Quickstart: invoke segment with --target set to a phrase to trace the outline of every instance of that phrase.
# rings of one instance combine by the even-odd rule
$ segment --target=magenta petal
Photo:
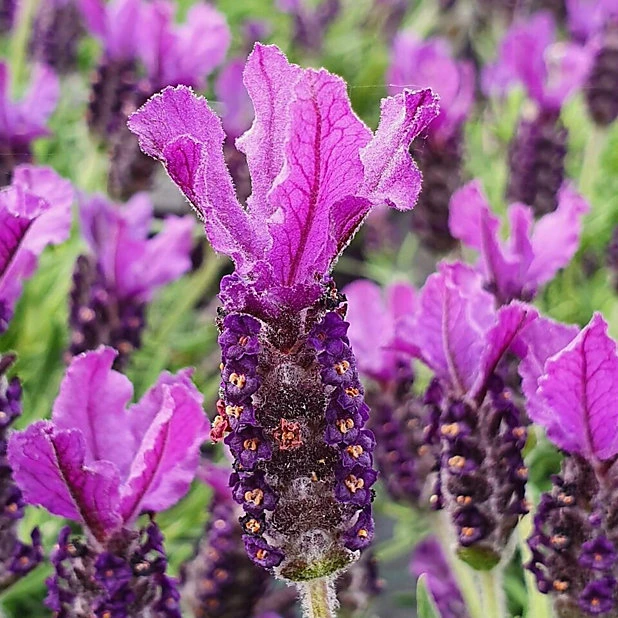
[[[187,491],[195,475],[199,462],[199,446],[205,440],[207,427],[205,415],[201,405],[202,397],[193,386],[189,387],[181,381],[172,385],[162,384],[161,405],[148,429],[142,437],[141,443],[132,463],[129,475],[121,490],[122,497],[121,506],[124,521],[128,522],[137,517],[141,511],[159,511],[168,508],[180,499]]]
[[[374,137],[361,153],[365,174],[363,194],[375,204],[385,203],[390,206],[402,210],[408,210],[414,208],[421,186],[421,173],[408,152],[410,144],[431,122],[439,113],[438,97],[429,89],[412,92],[407,91],[382,100],[380,122]]]
[[[528,414],[531,418],[542,417],[544,404],[539,398],[537,392],[539,379],[543,374],[546,361],[569,344],[579,332],[579,328],[575,326],[565,325],[545,317],[538,317],[522,334],[521,339],[526,351],[521,355],[522,359],[518,367],[519,373],[522,379],[522,389],[526,399],[526,407]]]
[[[552,279],[558,270],[567,265],[577,250],[579,243],[583,225],[582,220],[584,215],[588,212],[590,207],[586,200],[569,185],[565,183],[560,190],[558,197],[558,207],[555,211],[546,215],[539,220],[535,226],[531,241],[533,246],[534,256],[528,275],[533,280],[539,283],[544,283]]]
[[[38,257],[47,244],[59,244],[68,238],[72,219],[71,208],[73,197],[73,190],[70,183],[60,177],[50,168],[23,165],[16,168],[12,184],[0,192],[0,303],[11,311],[20,294],[24,280],[34,273]]]
[[[439,272],[430,276],[420,294],[419,307],[415,325],[415,343],[421,352],[422,358],[438,377],[448,382],[457,393],[463,394],[471,388],[479,372],[480,362],[484,347],[484,334],[493,319],[493,297],[483,290],[481,277],[470,268],[462,264],[440,264]]]
[[[60,431],[76,429],[83,435],[85,463],[89,465],[98,460],[106,460],[114,463],[123,477],[127,474],[134,453],[133,438],[124,428],[127,413],[125,408],[133,394],[133,386],[126,376],[111,369],[118,352],[108,347],[101,347],[95,351],[85,353],[75,357],[68,368],[61,384],[59,394],[54,404],[52,418],[55,427]]]
[[[538,313],[533,307],[519,302],[513,301],[508,305],[500,308],[496,315],[497,322],[487,333],[485,337],[485,343],[480,361],[480,371],[470,395],[482,399],[488,379],[496,369],[503,356],[512,347],[516,340],[538,317]]]
[[[294,87],[303,72],[299,66],[289,63],[283,53],[275,46],[267,46],[257,43],[247,61],[244,71],[244,83],[253,103],[255,117],[251,128],[236,141],[237,148],[246,155],[252,182],[252,194],[249,201],[252,214],[264,217],[270,216],[274,210],[268,198],[268,194],[276,178],[283,166],[290,104]]]
[[[607,325],[602,316],[596,313],[588,324],[567,347],[547,361],[543,375],[539,380],[539,398],[545,405],[532,408],[533,420],[546,427],[548,437],[559,447],[571,453],[580,454],[590,461],[609,459],[618,453],[618,405],[618,356],[616,352],[616,343],[607,335]]]
[[[216,97],[223,107],[221,114],[223,127],[228,137],[233,139],[237,138],[250,127],[254,116],[251,100],[243,83],[243,73],[245,64],[243,60],[237,58],[230,61],[219,73],[214,85]],[[255,182],[252,187],[255,193]]]
[[[237,201],[229,173],[224,163],[222,147],[225,136],[219,120],[209,107],[205,99],[195,96],[189,88],[182,87],[168,88],[154,96],[129,119],[129,127],[138,136],[140,146],[145,153],[162,161],[171,177],[192,203],[205,222],[206,231],[213,248],[232,257],[238,264],[261,257],[265,243],[264,237],[258,237],[258,226],[253,223]]]
[[[294,99],[290,106],[290,125],[285,147],[285,162],[270,195],[271,202],[279,206],[270,228],[273,239],[269,260],[279,281],[288,286],[313,280],[315,274],[325,274],[331,261],[338,252],[339,238],[334,237],[333,228],[339,230],[346,225],[339,220],[338,204],[353,197],[361,183],[363,171],[358,151],[370,141],[371,132],[352,112],[343,80],[324,71],[307,70],[303,72],[293,91]],[[355,218],[354,209],[345,208],[345,217]]]
[[[98,540],[103,540],[109,532],[120,524],[120,517],[116,509],[119,503],[119,477],[117,468],[106,460],[86,465],[86,446],[79,430],[57,431],[49,421],[39,421],[29,426],[26,430],[13,433],[9,440],[8,455],[14,478],[22,491],[26,502],[42,506],[54,514],[84,523]]]

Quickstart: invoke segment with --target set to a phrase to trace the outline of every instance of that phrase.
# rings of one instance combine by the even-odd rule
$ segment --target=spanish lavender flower
[[[223,15],[209,5],[198,3],[188,11],[185,24],[174,24],[176,3],[162,0],[149,3],[142,2],[138,10],[140,26],[137,32],[125,32],[124,36],[137,39],[135,53],[143,65],[143,79],[135,86],[131,95],[120,99],[122,118],[110,137],[111,161],[109,188],[111,195],[121,199],[127,199],[137,191],[149,189],[156,163],[141,153],[136,139],[126,127],[126,119],[151,95],[166,86],[182,84],[200,89],[204,87],[208,76],[224,59],[230,42],[230,33]]]
[[[561,474],[552,478],[553,487],[550,493],[543,495],[535,516],[533,533],[529,541],[533,556],[528,566],[536,577],[539,590],[544,593],[551,593],[559,616],[578,616],[615,615],[618,605],[617,601],[616,576],[618,572],[618,556],[616,552],[615,463],[618,450],[615,428],[617,419],[618,357],[615,342],[607,335],[607,326],[600,314],[595,314],[589,324],[577,334],[576,328],[559,326],[548,340],[547,334],[535,333],[528,337],[529,357],[520,367],[530,417],[546,429],[548,438],[565,453]]]
[[[82,200],[80,206],[82,233],[88,244],[91,254],[78,257],[74,272],[70,301],[70,323],[72,330],[70,357],[95,348],[102,344],[111,346],[119,351],[114,366],[119,370],[125,367],[132,352],[141,345],[141,337],[145,324],[146,307],[158,289],[181,276],[191,268],[192,229],[194,224],[192,216],[166,218],[162,231],[149,238],[152,219],[152,204],[146,194],[137,194],[123,207],[111,203],[100,194]]]
[[[13,313],[15,305],[21,294],[23,281],[34,273],[37,265],[37,258],[48,244],[59,244],[69,237],[71,222],[71,206],[73,199],[73,190],[70,183],[60,177],[51,168],[21,165],[14,170],[12,185],[0,191],[0,334],[6,330]]]
[[[350,322],[349,337],[358,362],[358,368],[367,388],[365,397],[372,410],[369,425],[376,437],[375,457],[382,480],[393,498],[417,506],[422,505],[422,497],[427,498],[426,479],[435,464],[435,457],[425,443],[424,430],[427,423],[425,407],[412,393],[414,378],[411,360],[416,350],[410,343],[413,315],[416,308],[416,292],[410,284],[396,283],[386,288],[384,301],[380,287],[372,282],[357,280],[342,290],[349,302],[348,317]]]
[[[408,143],[436,115],[436,100],[429,90],[403,93],[382,101],[382,120],[375,135],[352,113],[342,80],[326,72],[292,66],[276,47],[256,45],[245,68],[245,82],[256,110],[253,127],[236,142],[247,158],[254,188],[246,211],[238,203],[220,151],[224,136],[220,123],[204,101],[184,87],[164,89],[129,120],[145,152],[162,161],[168,172],[205,220],[206,232],[214,249],[233,257],[237,271],[222,281],[220,297],[223,306],[219,321],[222,356],[221,402],[211,436],[226,439],[236,459],[232,480],[234,499],[262,526],[260,534],[243,536],[248,554],[258,564],[296,582],[328,576],[350,563],[371,540],[371,488],[377,477],[371,466],[373,437],[364,427],[368,414],[340,306],[341,299],[327,277],[330,267],[374,204],[384,202],[400,208],[412,208],[419,191],[419,174],[407,151]]]
[[[492,295],[483,290],[481,277],[468,266],[458,263],[439,265],[438,272],[429,277],[421,292],[412,332],[421,358],[434,372],[435,376],[425,396],[431,418],[427,431],[427,441],[439,449],[439,462],[434,491],[430,501],[434,508],[446,508],[456,532],[459,555],[473,565],[480,561],[487,567],[496,563],[520,515],[526,513],[525,488],[527,473],[521,454],[527,434],[520,411],[497,371],[500,361],[538,314],[531,308],[516,301],[495,311]]]
[[[475,77],[472,64],[464,61],[457,61],[452,58],[448,44],[443,39],[432,39],[422,42],[410,33],[402,33],[395,38],[391,54],[391,64],[387,75],[388,91],[392,94],[399,92],[404,85],[434,88],[440,96],[441,109],[437,119],[430,125],[427,136],[418,139],[413,146],[414,152],[418,154],[420,168],[423,174],[423,189],[412,217],[412,225],[424,244],[438,252],[445,252],[453,248],[456,242],[451,236],[448,229],[448,202],[453,192],[461,183],[460,174],[462,155],[462,127],[473,105]]]
[[[49,0],[41,2],[34,20],[30,42],[30,55],[33,60],[49,66],[61,73],[67,73],[75,68],[77,60],[77,49],[80,39],[85,32],[80,13],[75,0]]]
[[[12,29],[15,22],[17,11],[17,0],[0,0],[0,33],[5,34],[9,33]]]
[[[0,357],[0,590],[6,589],[37,566],[43,558],[40,534],[36,527],[31,534],[32,544],[28,545],[20,541],[17,534],[18,524],[24,513],[25,506],[21,492],[13,480],[12,471],[6,456],[9,427],[22,413],[21,399],[21,385],[19,379],[15,377],[8,379],[6,372],[15,360],[15,356],[6,354]]]
[[[473,181],[458,190],[451,199],[449,225],[452,235],[480,253],[478,268],[483,276],[486,289],[493,293],[498,303],[504,305],[515,299],[530,301],[535,297],[539,287],[552,279],[559,269],[567,265],[578,248],[582,227],[582,217],[589,211],[589,204],[566,182],[559,191],[557,209],[533,222],[533,210],[524,204],[516,203],[509,206],[507,216],[510,226],[510,236],[506,243],[501,240],[500,232],[501,220],[493,213],[478,181]]]
[[[13,101],[10,97],[10,76],[7,64],[0,61],[0,187],[9,184],[16,165],[32,162],[31,144],[36,139],[49,134],[46,125],[48,120],[55,108],[59,97],[59,85],[57,77],[50,68],[40,65],[35,66],[28,89],[21,100]]]
[[[592,59],[590,70],[584,91],[590,116],[598,126],[608,126],[618,117],[618,98],[616,94],[618,87],[618,5],[615,0],[600,0],[593,2],[582,0],[570,0],[568,3],[569,25],[573,35],[586,43]]]
[[[317,5],[306,0],[277,0],[277,6],[280,10],[292,15],[294,28],[293,41],[295,45],[308,51],[316,54],[320,52],[322,47],[324,34],[330,25],[337,17],[341,9],[341,0],[320,0]]]
[[[433,597],[442,618],[468,618],[468,613],[460,591],[450,572],[449,567],[438,542],[434,537],[428,537],[422,541],[415,547],[410,565],[410,572],[417,580],[421,575],[426,574],[428,588]]]
[[[201,405],[202,397],[193,385],[186,370],[175,375],[164,373],[140,401],[127,409],[133,390],[128,378],[111,369],[116,353],[113,349],[103,347],[75,358],[67,370],[54,405],[51,421],[37,421],[23,431],[13,433],[9,439],[8,458],[25,503],[46,507],[51,513],[82,523],[85,534],[83,542],[72,539],[68,527],[62,530],[52,560],[56,573],[48,582],[48,607],[68,618],[79,618],[86,607],[100,615],[120,615],[144,618],[151,616],[180,617],[175,581],[165,575],[166,561],[161,534],[154,522],[136,532],[134,524],[140,513],[164,510],[178,501],[187,491],[195,473],[199,458],[199,445],[205,436],[206,422]]]
[[[489,93],[503,94],[515,84],[522,84],[535,105],[527,117],[522,118],[511,147],[510,158],[511,175],[507,192],[509,200],[525,203],[533,208],[537,217],[552,211],[557,207],[557,195],[564,178],[564,160],[566,155],[567,131],[560,119],[560,109],[569,96],[583,86],[590,67],[590,55],[585,48],[575,43],[555,42],[555,24],[551,14],[540,11],[526,22],[519,22],[512,25],[501,44],[499,59],[495,64],[487,67],[483,76],[485,90]]]
[[[101,41],[103,48],[103,53],[98,65],[92,82],[87,120],[90,128],[98,137],[105,141],[123,126],[129,113],[135,109],[139,102],[148,96],[148,92],[142,92],[147,87],[139,82],[138,52],[142,39],[139,29],[144,28],[142,0],[113,0],[107,4],[104,0],[78,0],[84,21],[90,33]]]

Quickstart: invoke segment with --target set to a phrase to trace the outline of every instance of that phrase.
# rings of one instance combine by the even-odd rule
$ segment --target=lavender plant
[[[216,439],[225,438],[235,458],[236,473],[231,477],[234,499],[241,504],[248,518],[244,541],[249,556],[262,567],[274,569],[280,577],[301,583],[311,615],[329,615],[334,601],[330,577],[351,563],[372,538],[371,489],[377,476],[372,467],[373,434],[363,428],[368,415],[349,342],[339,294],[327,275],[330,267],[374,204],[384,202],[400,208],[412,208],[419,190],[419,174],[406,149],[410,141],[437,114],[437,101],[429,90],[403,93],[383,101],[381,123],[375,135],[352,113],[342,80],[324,71],[305,70],[290,64],[277,48],[257,45],[245,68],[245,83],[255,106],[254,125],[236,144],[246,154],[254,188],[246,211],[238,205],[220,148],[224,138],[220,123],[206,103],[186,88],[166,89],[133,115],[129,123],[145,152],[159,159],[205,221],[206,234],[215,249],[233,257],[237,271],[222,280],[220,296],[223,305],[219,320],[222,361],[221,399],[211,435]]]

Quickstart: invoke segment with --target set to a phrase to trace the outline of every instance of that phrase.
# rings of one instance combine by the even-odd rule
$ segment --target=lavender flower
[[[48,120],[55,108],[59,97],[59,84],[56,75],[47,67],[38,64],[34,69],[29,87],[21,101],[12,101],[10,97],[10,78],[8,65],[0,61],[0,187],[9,184],[16,165],[32,162],[31,144],[35,139],[49,134],[46,125]]]
[[[431,421],[427,429],[427,441],[439,449],[438,471],[431,501],[434,508],[446,508],[455,529],[461,557],[475,566],[481,563],[486,569],[496,563],[520,515],[526,513],[525,488],[527,470],[523,463],[521,451],[526,441],[526,432],[520,412],[497,370],[501,359],[538,316],[532,308],[515,301],[495,311],[491,295],[483,290],[481,277],[467,266],[457,263],[452,265],[441,264],[437,273],[429,277],[421,292],[412,332],[421,358],[434,372],[435,377],[425,396]]]
[[[17,11],[17,0],[0,0],[0,33],[5,34],[11,31],[15,22]]]
[[[553,333],[530,332],[527,337],[529,352],[525,362],[520,367],[530,418],[546,428],[548,437],[566,454],[561,473],[552,478],[552,492],[543,495],[535,516],[533,534],[528,541],[533,555],[528,567],[536,577],[539,591],[553,594],[559,616],[571,611],[574,615],[591,616],[616,612],[616,576],[618,572],[618,557],[616,553],[615,464],[618,446],[614,429],[617,419],[618,356],[615,342],[607,335],[607,325],[599,314],[595,314],[589,324],[577,334],[577,329],[555,325]]]
[[[468,614],[460,591],[450,572],[449,567],[438,542],[434,537],[428,537],[422,541],[415,547],[410,565],[410,572],[417,579],[425,573],[427,577],[427,584],[442,618],[467,618]]]
[[[123,207],[110,203],[100,194],[82,200],[80,206],[82,231],[92,254],[78,257],[73,277],[73,288],[71,292],[70,323],[72,330],[70,357],[103,344],[113,346],[119,353],[115,362],[115,369],[123,369],[133,350],[140,347],[146,308],[156,291],[164,285],[176,279],[189,270],[193,222],[192,216],[167,218],[161,232],[149,238],[152,219],[152,204],[146,194],[137,194]]]
[[[185,494],[195,474],[206,425],[201,405],[202,397],[191,383],[188,371],[161,375],[156,385],[127,410],[126,405],[132,397],[132,386],[127,378],[111,369],[116,353],[112,348],[103,347],[75,358],[66,372],[53,408],[52,421],[37,421],[23,431],[13,433],[9,439],[8,458],[26,503],[43,506],[52,513],[82,523],[87,536],[83,542],[71,540],[69,528],[61,532],[52,560],[56,573],[48,582],[49,591],[48,606],[66,617],[77,618],[86,606],[103,615],[107,612],[140,617],[155,615],[176,618],[180,616],[175,582],[164,574],[166,563],[161,534],[153,522],[137,533],[133,525],[140,513],[165,510]]]
[[[217,440],[224,436],[234,452],[236,472],[232,477],[233,494],[247,514],[263,521],[262,533],[243,537],[250,557],[258,564],[288,579],[300,581],[327,576],[349,564],[371,540],[371,487],[377,478],[371,463],[372,434],[363,428],[368,416],[337,293],[326,273],[374,204],[381,203],[411,209],[419,191],[419,174],[407,151],[408,143],[436,114],[436,102],[430,91],[405,92],[382,102],[382,120],[375,135],[352,113],[343,81],[325,71],[305,70],[289,63],[278,48],[256,45],[245,69],[245,82],[256,109],[253,127],[236,142],[247,158],[254,188],[246,211],[238,203],[220,151],[224,136],[221,125],[204,100],[196,97],[186,88],[167,89],[153,98],[129,120],[145,152],[159,159],[205,221],[206,232],[214,249],[231,256],[237,270],[222,281],[220,298],[224,306],[219,320],[222,355],[221,401],[212,434]]]
[[[71,224],[71,204],[73,200],[73,190],[69,182],[61,178],[50,168],[22,165],[15,169],[11,186],[0,191],[0,333],[5,331],[13,314],[14,307],[21,294],[23,281],[32,275],[36,268],[38,257],[47,245],[60,243],[68,238]]]
[[[341,9],[341,0],[322,0],[315,6],[307,0],[277,0],[277,6],[280,10],[292,15],[294,28],[293,41],[295,45],[308,51],[316,54],[320,52],[322,47],[324,34],[328,27],[337,17]]]
[[[462,154],[462,127],[471,109],[474,98],[474,70],[471,63],[453,60],[447,42],[436,38],[421,43],[412,33],[404,33],[396,36],[391,53],[391,62],[387,77],[389,93],[393,94],[401,91],[404,85],[434,88],[440,96],[441,109],[439,115],[429,128],[427,137],[417,140],[413,147],[419,158],[419,165],[423,175],[423,189],[417,206],[412,216],[412,224],[424,244],[438,252],[447,251],[453,247],[455,243],[448,230],[448,201],[453,192],[460,184],[460,173]]]
[[[478,268],[483,276],[486,288],[493,293],[499,304],[507,304],[514,299],[529,301],[535,297],[539,287],[552,279],[559,269],[567,265],[578,247],[582,228],[582,217],[589,211],[589,204],[568,184],[564,184],[558,194],[558,205],[555,211],[545,215],[533,224],[533,210],[523,204],[516,203],[509,206],[507,216],[510,226],[510,237],[506,243],[500,239],[500,219],[492,213],[490,207],[478,181],[472,181],[459,190],[451,198],[449,225],[452,235],[480,253]]]
[[[358,369],[367,386],[366,399],[372,410],[369,425],[376,436],[375,456],[382,480],[392,497],[420,507],[423,503],[422,497],[427,497],[426,480],[435,463],[434,455],[425,443],[424,430],[427,421],[424,406],[412,393],[414,375],[410,360],[417,351],[411,343],[413,315],[416,310],[416,292],[411,285],[403,283],[393,284],[386,289],[384,301],[379,286],[368,281],[358,280],[343,289],[348,301],[349,337],[358,361]]]
[[[85,31],[76,0],[48,0],[40,4],[34,20],[30,42],[30,55],[33,60],[47,65],[59,72],[65,73],[75,68],[77,60],[77,50],[80,39]]]
[[[31,534],[32,544],[28,545],[20,541],[17,534],[18,524],[24,513],[25,504],[20,490],[13,480],[12,471],[6,456],[7,448],[8,432],[11,425],[21,414],[21,384],[16,376],[8,380],[6,373],[16,358],[12,355],[2,355],[0,359],[0,590],[4,590],[28,573],[38,565],[43,557],[40,534],[36,527]]]
[[[583,86],[590,67],[590,54],[580,44],[564,42],[555,43],[555,24],[550,14],[540,11],[527,21],[513,24],[502,41],[498,63],[486,68],[483,77],[485,90],[490,94],[503,94],[515,84],[522,84],[536,105],[529,117],[521,120],[510,153],[511,176],[507,193],[510,200],[522,202],[532,207],[538,217],[552,211],[557,207],[557,195],[564,178],[564,162],[566,151],[567,132],[559,117],[562,105],[569,96]]]

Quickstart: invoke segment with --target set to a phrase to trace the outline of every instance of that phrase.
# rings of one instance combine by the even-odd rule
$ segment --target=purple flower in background
[[[182,84],[200,89],[205,86],[207,77],[225,58],[231,37],[224,15],[208,4],[194,4],[187,13],[185,23],[178,25],[174,24],[175,3],[159,0],[144,4],[140,16],[143,27],[137,34],[142,37],[139,42],[139,55],[145,67],[151,94],[166,86]]]
[[[25,502],[44,507],[52,513],[81,523],[88,532],[88,540],[81,548],[69,542],[63,532],[53,561],[57,575],[49,582],[51,607],[72,617],[84,603],[102,611],[120,603],[129,614],[154,605],[176,595],[173,581],[165,576],[165,560],[160,533],[153,522],[146,530],[147,541],[158,555],[156,561],[148,561],[149,550],[134,532],[134,524],[140,513],[164,510],[174,504],[186,493],[195,474],[199,458],[199,447],[207,431],[201,396],[191,382],[188,370],[172,375],[165,372],[140,401],[126,409],[134,391],[128,379],[112,369],[116,351],[102,347],[75,358],[67,370],[54,405],[51,421],[37,421],[24,430],[12,434],[9,442],[8,457]],[[149,594],[134,595],[135,586],[147,586]],[[85,575],[95,579],[97,585],[79,583]],[[178,610],[166,603],[170,611],[160,615],[178,616]],[[145,563],[135,562],[135,555],[141,553]]]
[[[12,316],[15,305],[21,294],[23,281],[32,275],[36,269],[38,257],[47,245],[63,243],[69,236],[72,216],[71,209],[73,198],[72,184],[58,176],[51,168],[21,165],[14,170],[12,185],[0,191],[0,334],[6,329]]]
[[[39,530],[35,528],[31,533],[32,544],[28,545],[20,541],[18,535],[18,525],[24,514],[25,504],[20,490],[14,482],[11,468],[6,456],[8,436],[12,423],[22,414],[21,396],[22,392],[20,381],[17,377],[8,378],[7,371],[15,360],[15,355],[2,355],[0,359],[0,590],[5,590],[37,566],[42,559],[43,555]]]
[[[578,607],[586,616],[615,611],[616,577],[618,573],[618,555],[616,551],[616,529],[615,464],[618,447],[615,428],[618,417],[618,355],[615,342],[607,335],[607,325],[600,314],[595,314],[588,325],[577,334],[577,328],[554,324],[551,333],[533,332],[527,334],[528,356],[520,368],[530,417],[546,429],[548,438],[566,453],[560,474],[552,477],[552,491],[542,496],[535,516],[533,533],[529,540],[532,556],[528,567],[536,577],[539,591],[554,595],[556,607]]]
[[[429,90],[405,93],[383,100],[381,122],[374,135],[352,112],[343,80],[323,70],[302,69],[290,63],[276,47],[257,45],[246,63],[244,79],[256,111],[252,128],[236,141],[248,159],[253,191],[244,209],[238,202],[221,152],[224,135],[220,122],[205,102],[185,87],[165,89],[131,117],[129,126],[138,136],[144,152],[159,159],[204,220],[207,235],[214,249],[233,258],[236,272],[222,280],[220,297],[223,307],[219,321],[222,362],[221,400],[211,435],[216,439],[226,438],[238,456],[232,481],[234,497],[247,513],[265,522],[258,535],[243,535],[248,554],[257,563],[294,582],[329,575],[351,563],[371,540],[370,525],[354,527],[370,511],[371,487],[377,475],[370,465],[373,437],[363,427],[368,415],[340,304],[342,300],[327,274],[373,205],[383,203],[403,209],[412,209],[420,188],[420,175],[408,152],[409,143],[437,115],[437,101]]]
[[[403,32],[396,37],[392,47],[390,64],[387,74],[387,87],[390,94],[396,94],[406,88],[419,88],[430,87],[440,96],[440,112],[428,129],[429,139],[440,142],[448,140],[454,133],[458,132],[470,113],[474,100],[475,77],[473,65],[469,62],[454,59],[448,44],[445,40],[437,38],[420,41],[412,32]]]
[[[422,403],[412,393],[414,378],[411,361],[418,351],[412,342],[414,314],[416,310],[416,292],[411,285],[403,282],[389,285],[383,293],[379,286],[371,282],[359,280],[349,284],[343,291],[349,303],[347,318],[350,322],[348,335],[358,363],[359,372],[365,379],[366,391],[365,398],[371,409],[369,425],[376,437],[375,457],[383,481],[392,497],[419,506],[425,493],[427,476],[435,464],[435,458],[424,439],[425,413]]]
[[[419,159],[419,165],[423,175],[423,189],[417,206],[412,216],[412,225],[425,245],[439,252],[446,251],[454,246],[455,242],[448,231],[448,201],[453,192],[461,184],[460,175],[462,156],[462,128],[474,102],[475,79],[473,65],[466,61],[458,61],[453,58],[447,42],[441,39],[419,40],[411,33],[401,33],[395,39],[391,53],[391,63],[387,74],[388,92],[394,94],[401,91],[403,87],[431,87],[440,95],[440,114],[429,127],[427,138],[418,139],[413,148]]]
[[[500,375],[500,362],[510,350],[520,351],[519,339],[536,318],[538,313],[532,308],[516,301],[495,311],[493,297],[484,290],[481,276],[470,267],[458,263],[439,265],[438,272],[430,276],[422,290],[412,332],[422,361],[433,370],[435,377],[424,398],[431,416],[425,439],[439,452],[439,466],[431,503],[435,508],[446,508],[455,528],[461,556],[466,559],[482,556],[489,566],[496,563],[520,515],[526,513],[525,486],[527,475],[521,452],[526,440],[526,432],[520,412]]]
[[[498,62],[486,68],[483,77],[484,87],[487,93],[503,95],[515,85],[522,84],[537,107],[527,117],[522,118],[510,150],[510,177],[507,193],[510,200],[521,202],[533,207],[536,215],[540,216],[556,209],[558,192],[564,180],[564,162],[567,150],[567,131],[559,117],[561,108],[566,99],[583,86],[590,68],[591,56],[588,50],[576,43],[564,42],[555,42],[556,27],[550,13],[539,12],[525,22],[515,22],[502,40]]]
[[[58,78],[51,69],[42,65],[35,65],[29,87],[22,99],[14,102],[10,96],[10,77],[8,65],[4,62],[0,62],[0,104],[1,108],[0,121],[0,186],[9,184],[15,167],[22,163],[29,163],[32,159],[31,144],[37,138],[49,135],[47,123],[56,106],[60,92]]]
[[[551,280],[559,269],[566,266],[578,248],[582,227],[582,219],[589,209],[588,203],[570,185],[565,184],[559,192],[557,209],[534,222],[532,209],[524,204],[511,204],[506,214],[510,225],[510,234],[507,242],[502,241],[500,235],[501,220],[493,213],[478,181],[472,181],[459,190],[451,198],[449,226],[452,234],[466,245],[477,250],[480,254],[478,267],[484,278],[486,289],[493,293],[500,304],[506,304],[514,299],[529,301],[535,296],[540,286]]]
[[[71,293],[70,322],[72,333],[70,354],[74,356],[103,344],[112,346],[120,352],[115,362],[116,370],[124,367],[132,351],[141,346],[141,336],[145,323],[146,307],[158,289],[181,276],[191,268],[192,230],[195,222],[191,216],[166,218],[159,234],[150,237],[152,218],[152,205],[148,196],[140,192],[123,206],[113,204],[101,195],[81,198],[80,209],[82,233],[90,249],[90,254],[78,257],[73,277],[73,288]]]
[[[410,572],[417,579],[425,573],[427,580],[427,584],[429,591],[433,597],[442,618],[467,618],[468,614],[460,591],[452,575],[439,543],[434,537],[428,537],[422,541],[415,547],[410,564]]]
[[[78,44],[85,30],[80,11],[77,5],[77,0],[48,0],[39,4],[34,20],[29,46],[30,55],[33,60],[47,65],[62,73],[75,69],[77,61]]]
[[[609,21],[614,18],[618,17],[618,3],[614,0],[566,0],[567,14],[569,29],[574,38],[580,42],[584,43],[596,35],[602,32]]]
[[[295,45],[313,53],[319,53],[322,47],[324,34],[330,25],[337,17],[341,9],[341,0],[321,0],[316,4],[306,0],[277,0],[276,5],[279,10],[291,14],[293,18],[294,30],[293,41]]]

